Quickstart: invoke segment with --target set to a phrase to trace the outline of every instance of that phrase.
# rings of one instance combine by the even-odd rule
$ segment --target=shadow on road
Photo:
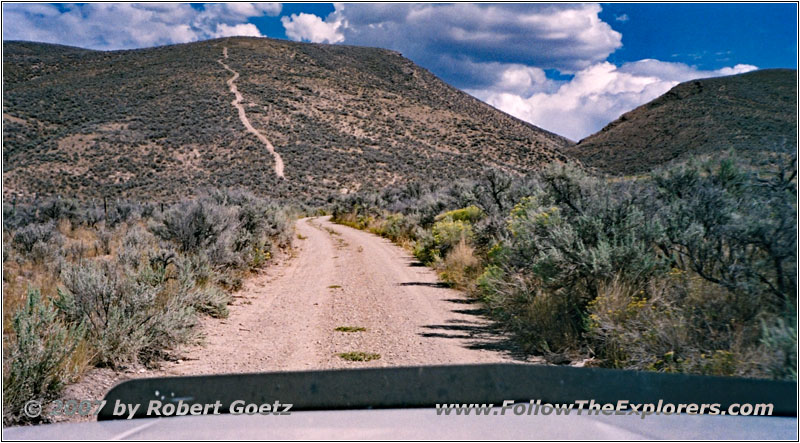
[[[418,333],[421,336],[460,340],[464,342],[467,349],[495,351],[517,361],[530,361],[529,355],[524,352],[516,341],[495,322],[489,319],[489,312],[479,300],[472,298],[448,298],[443,301],[456,305],[450,310],[454,313],[469,316],[475,320],[448,320],[447,324],[429,325],[422,326],[426,331]],[[419,286],[437,288],[451,288],[452,285],[441,282],[404,282],[396,285],[401,286]],[[408,267],[427,267],[421,262],[411,258],[408,262]]]
[[[473,304],[480,303],[480,301],[476,299],[470,299],[455,298],[451,299],[445,299],[444,301],[452,303],[465,304]]]
[[[428,325],[422,326],[426,331],[418,334],[424,337],[434,337],[466,341],[465,348],[477,350],[488,350],[501,353],[514,360],[521,361],[529,361],[529,357],[520,347],[513,337],[506,333],[494,322],[485,318],[488,314],[486,309],[480,308],[478,309],[456,309],[452,312],[474,316],[477,321],[451,320],[446,324]]]
[[[429,282],[405,282],[397,284],[400,286],[423,286],[437,288],[449,288],[451,287],[448,283],[436,282],[433,283]]]

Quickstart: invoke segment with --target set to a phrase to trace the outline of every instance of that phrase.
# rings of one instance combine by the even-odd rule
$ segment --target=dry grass
[[[58,287],[61,283],[60,279],[53,273],[49,271],[44,263],[35,263],[31,261],[27,261],[20,263],[14,260],[8,260],[3,267],[3,330],[4,334],[10,333],[14,314],[22,307],[27,298],[27,293],[30,288],[39,288],[44,299],[56,297]]]
[[[340,353],[336,355],[345,360],[359,362],[365,362],[379,359],[381,358],[380,354],[374,353],[370,353],[359,351],[354,351],[352,352]]]
[[[437,268],[440,272],[443,279],[461,289],[470,292],[474,290],[477,276],[480,271],[480,261],[475,255],[474,248],[468,243],[466,239],[462,238],[460,242],[450,250],[444,259],[438,263]]]
[[[366,331],[366,328],[362,327],[352,326],[342,326],[335,328],[335,331],[340,332],[345,332],[349,333],[356,332],[362,332]]]

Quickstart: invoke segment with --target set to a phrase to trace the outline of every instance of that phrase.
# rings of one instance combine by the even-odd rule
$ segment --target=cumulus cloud
[[[540,68],[517,63],[485,62],[476,62],[462,57],[457,59],[444,54],[441,59],[440,63],[450,70],[459,73],[466,84],[471,85],[466,90],[471,89],[498,92],[506,92],[514,94],[527,96],[537,92],[552,92],[558,88],[558,82],[548,79],[544,70]]]
[[[285,29],[286,35],[291,39],[297,41],[306,41],[316,43],[337,43],[344,41],[344,35],[340,32],[341,22],[335,20],[325,21],[317,15],[304,13],[281,17],[281,21]]]
[[[498,62],[574,71],[606,59],[609,54],[621,46],[621,35],[599,18],[600,6],[595,4],[359,4],[335,4],[335,11],[323,20],[315,16],[303,17],[303,24],[297,22],[304,14],[284,21],[288,37],[295,40],[313,41],[314,36],[331,36],[351,44],[382,47],[397,50],[458,86],[459,73],[449,70],[448,60],[443,60],[441,56],[446,55],[454,59],[465,58],[476,60],[491,59]]]
[[[27,40],[62,44],[97,49],[125,49],[194,41],[216,37],[240,35],[262,36],[255,25],[247,23],[247,18],[267,15],[273,16],[280,13],[281,5],[276,3],[243,3],[209,4],[201,8],[193,8],[190,4],[124,3],[102,3],[54,5],[48,4],[9,4],[3,4],[3,40]]]
[[[738,65],[711,71],[702,71],[681,63],[674,63],[648,59],[625,64],[619,67],[607,62],[598,63],[576,73],[571,80],[563,82],[553,92],[515,93],[512,89],[506,90],[501,84],[485,89],[467,91],[480,99],[508,113],[533,124],[577,141],[595,132],[624,113],[663,94],[679,83],[693,79],[736,74],[758,69],[751,65]]]
[[[228,25],[224,23],[216,24],[216,30],[212,36],[219,38],[221,37],[240,36],[246,36],[261,37],[262,35],[256,26],[253,24],[248,23],[246,24]]]

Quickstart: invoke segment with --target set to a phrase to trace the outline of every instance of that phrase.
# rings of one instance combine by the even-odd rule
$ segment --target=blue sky
[[[702,69],[717,69],[728,66],[731,62],[753,64],[763,68],[797,68],[797,12],[795,4],[736,4],[604,4],[600,17],[609,23],[623,35],[623,46],[609,57],[610,61],[617,63],[648,58],[678,61],[695,65]],[[628,21],[615,20],[624,15]]]
[[[263,36],[309,42],[378,46],[397,50],[453,85],[498,108],[541,127],[577,140],[593,133],[623,113],[659,96],[680,82],[696,78],[742,73],[759,68],[797,68],[797,7],[795,3],[771,4],[594,4],[278,4],[8,4],[3,5],[3,40],[16,39],[51,42],[105,50],[145,47],[236,35]]]

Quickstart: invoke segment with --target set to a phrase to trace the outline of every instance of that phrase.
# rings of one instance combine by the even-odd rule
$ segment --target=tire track
[[[242,104],[243,98],[242,94],[239,92],[235,82],[239,77],[239,73],[234,70],[224,63],[222,58],[217,61],[234,76],[225,82],[229,85],[230,92],[234,94],[235,98],[231,103],[237,110],[241,121],[246,128],[248,132],[254,134],[266,147],[268,151],[273,157],[275,161],[275,172],[281,178],[285,178],[284,173],[284,164],[282,158],[276,151],[274,147],[268,139],[261,133],[253,127],[246,115],[245,109]],[[223,47],[223,55],[224,59],[228,59],[228,47]]]

